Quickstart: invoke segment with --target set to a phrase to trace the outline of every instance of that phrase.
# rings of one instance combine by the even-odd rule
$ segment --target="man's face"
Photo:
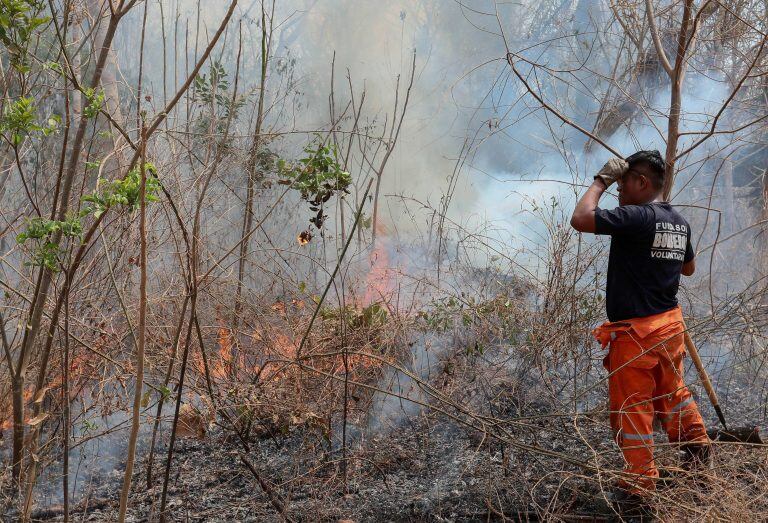
[[[647,203],[653,200],[655,192],[650,181],[650,173],[646,173],[647,167],[642,164],[630,167],[628,171],[617,181],[620,205],[638,205]]]

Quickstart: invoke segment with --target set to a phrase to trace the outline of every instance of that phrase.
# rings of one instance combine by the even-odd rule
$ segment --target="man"
[[[607,275],[606,306],[608,321],[592,332],[604,348],[611,343],[603,364],[609,372],[608,385],[611,426],[626,461],[625,478],[620,481],[620,487],[631,496],[641,496],[653,490],[659,474],[653,459],[653,415],[659,418],[671,442],[681,442],[689,464],[700,464],[708,460],[709,444],[704,424],[691,394],[683,381],[684,323],[676,295],[681,273],[689,277],[696,270],[689,223],[668,204],[661,200],[665,165],[658,151],[639,151],[625,160],[612,158],[603,166],[573,212],[570,224],[578,231],[611,236]],[[618,182],[619,207],[609,211],[598,208],[598,200],[614,182]]]

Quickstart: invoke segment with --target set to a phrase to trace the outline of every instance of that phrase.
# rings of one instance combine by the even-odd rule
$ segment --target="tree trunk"
[[[234,342],[232,346],[231,371],[236,371],[239,354],[239,344],[237,332],[241,310],[242,290],[250,244],[250,233],[253,223],[256,175],[258,160],[262,142],[261,135],[264,116],[264,104],[267,73],[272,34],[272,22],[274,15],[274,1],[270,19],[270,27],[267,29],[266,18],[266,12],[262,1],[261,67],[259,96],[256,122],[246,172],[246,198],[241,236],[241,243],[239,251],[238,274],[234,306],[233,331]]]
[[[669,76],[665,73],[657,54],[652,49],[641,53],[633,67],[634,73],[630,82],[628,96],[622,101],[612,107],[606,108],[602,111],[603,117],[596,125],[594,134],[601,138],[609,138],[623,126],[628,125],[634,116],[639,112],[641,105],[638,101],[643,99],[645,93],[657,90],[665,85],[669,80]],[[719,2],[710,2],[699,16],[702,24],[718,11]],[[668,47],[668,38],[661,37],[664,47]]]
[[[15,485],[18,486],[21,478],[23,447],[24,449],[24,405],[23,380],[17,376],[12,379],[12,384],[13,426],[13,454],[12,475]]]
[[[694,35],[689,35],[689,29],[693,0],[685,0],[683,11],[683,18],[678,36],[676,57],[672,81],[671,98],[666,152],[665,157],[665,173],[663,189],[663,199],[668,202],[674,184],[677,148],[679,137],[679,126],[682,102],[682,87],[685,75],[686,67],[685,55],[688,44]]]
[[[29,318],[26,323],[16,367],[16,387],[20,396],[13,399],[14,419],[24,420],[24,402],[23,395],[26,370],[32,355],[32,350],[40,330],[42,318],[52,281],[52,274],[50,270],[41,268],[38,272],[35,294],[30,307]],[[57,186],[54,196],[51,216],[62,222],[66,219],[72,187],[77,169],[88,123],[87,118],[82,114],[78,126],[70,155],[62,181],[61,187]],[[23,456],[24,424],[14,424],[14,448],[13,463],[20,466]],[[106,53],[102,52],[99,56],[89,87],[97,87],[100,81],[106,59]],[[115,34],[120,17],[112,16],[105,37],[106,46],[110,46]],[[51,237],[51,242],[57,244],[61,241],[62,233],[58,231]],[[15,468],[14,481],[19,481],[20,468]],[[35,478],[29,478],[32,482]]]
[[[107,24],[101,22],[101,18],[104,13],[109,13],[108,0],[88,0],[87,9],[90,17],[96,28],[93,38],[94,42],[94,53],[97,55],[105,50],[106,60],[101,80],[101,87],[104,91],[104,105],[106,110],[120,126],[124,122],[121,111],[117,77],[117,58],[111,44],[111,39],[107,41]],[[117,173],[122,173],[127,161],[121,149],[123,142],[122,136],[116,129],[112,128],[111,138],[117,164]]]
[[[136,378],[132,414],[132,421],[128,447],[124,480],[120,497],[119,522],[124,523],[131,483],[139,425],[144,373],[144,355],[146,332],[147,293],[147,244],[146,221],[146,127],[142,122],[141,137],[141,154],[140,165],[141,179],[139,191],[140,207],[140,302],[137,339],[136,344]]]

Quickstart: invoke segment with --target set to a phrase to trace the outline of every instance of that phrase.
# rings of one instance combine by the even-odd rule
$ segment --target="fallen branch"
[[[263,490],[267,495],[271,503],[283,517],[286,522],[294,522],[287,514],[286,505],[284,500],[260,475],[252,463],[246,458],[244,454],[240,453],[239,455],[241,460],[250,471]]]

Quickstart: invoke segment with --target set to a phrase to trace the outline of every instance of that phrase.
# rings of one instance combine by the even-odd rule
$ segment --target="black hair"
[[[665,174],[665,163],[658,150],[640,150],[625,159],[630,168],[643,164],[648,166],[650,175],[649,178],[655,189],[659,190],[663,187]]]

